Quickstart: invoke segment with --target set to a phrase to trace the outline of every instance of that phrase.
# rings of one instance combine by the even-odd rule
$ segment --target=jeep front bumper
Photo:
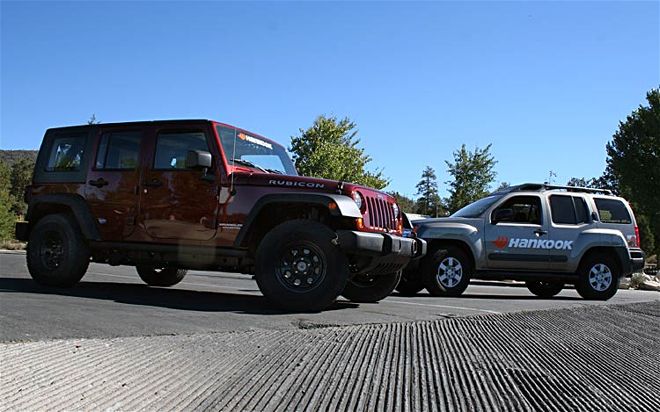
[[[370,255],[384,257],[396,257],[403,258],[407,261],[414,258],[425,256],[427,245],[425,241],[421,239],[401,237],[393,235],[344,230],[337,231],[339,246],[345,251],[349,253]]]

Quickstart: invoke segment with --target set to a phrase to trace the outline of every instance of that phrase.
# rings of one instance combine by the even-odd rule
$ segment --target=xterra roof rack
[[[612,191],[608,189],[595,188],[591,188],[571,186],[551,185],[547,184],[531,183],[525,183],[520,185],[512,186],[508,187],[497,192],[500,193],[508,193],[518,191],[533,191],[556,190],[563,190],[569,192],[598,193],[608,195],[613,195]]]

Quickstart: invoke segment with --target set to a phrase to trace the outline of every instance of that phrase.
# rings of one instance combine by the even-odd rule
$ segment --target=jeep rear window
[[[297,172],[290,158],[282,146],[238,130],[217,125],[217,129],[225,155],[229,164],[250,167],[273,173],[297,176]]]
[[[601,222],[605,223],[624,224],[628,224],[632,223],[631,217],[625,205],[619,200],[612,199],[594,198],[599,216]]]
[[[139,132],[120,132],[116,133],[107,133],[103,135],[100,142],[96,160],[96,169],[102,169],[131,170],[136,168],[138,163],[141,133]]]
[[[51,147],[46,167],[46,171],[56,172],[69,171],[79,171],[85,145],[86,134],[73,135],[58,137],[54,138]]]

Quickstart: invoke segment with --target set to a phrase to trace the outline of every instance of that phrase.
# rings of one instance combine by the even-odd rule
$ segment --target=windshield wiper
[[[250,167],[258,169],[264,172],[267,172],[267,170],[249,161],[242,159],[232,159],[232,161],[234,164],[236,163],[244,165]]]
[[[274,169],[266,168],[266,171],[276,174],[285,174],[282,171]]]

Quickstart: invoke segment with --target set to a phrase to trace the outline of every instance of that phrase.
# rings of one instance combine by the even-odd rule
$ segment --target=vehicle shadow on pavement
[[[139,284],[129,284],[105,282],[87,282],[83,281],[71,288],[62,288],[41,286],[30,279],[0,278],[0,292],[15,292],[39,294],[46,294],[112,301],[125,304],[159,307],[191,311],[210,312],[231,312],[251,314],[276,315],[291,313],[311,313],[306,312],[282,310],[272,305],[262,296],[178,289],[157,288]],[[349,302],[336,302],[331,306],[323,311],[328,311],[355,308],[359,305]]]

